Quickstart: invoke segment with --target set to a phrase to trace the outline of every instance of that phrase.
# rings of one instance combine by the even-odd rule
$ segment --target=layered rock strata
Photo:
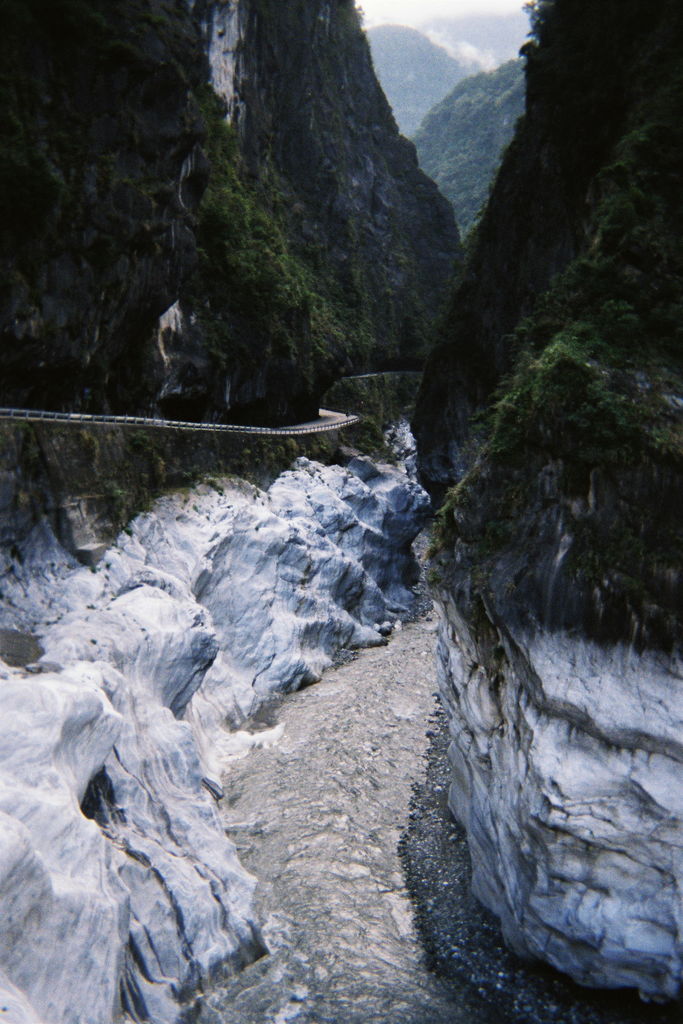
[[[11,1006],[15,1022],[106,1024],[122,1012],[135,1019],[168,1024],[190,1010],[198,993],[219,972],[237,968],[265,952],[251,902],[254,880],[243,871],[215,813],[222,771],[257,738],[239,728],[269,694],[315,681],[340,648],[383,643],[383,633],[413,605],[414,567],[408,549],[429,508],[425,493],[390,469],[379,470],[364,461],[329,470],[303,459],[296,470],[281,477],[268,494],[237,484],[160,500],[151,512],[136,519],[94,571],[78,566],[58,545],[45,521],[36,528],[3,574],[3,627],[38,635],[45,654],[26,669],[2,666],[3,733],[0,742],[0,981],[3,1005]]]

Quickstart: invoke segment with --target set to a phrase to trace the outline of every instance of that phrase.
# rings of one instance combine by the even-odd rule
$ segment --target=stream
[[[224,778],[223,821],[244,866],[258,877],[257,901],[270,954],[229,980],[204,1001],[200,1024],[507,1024],[675,1024],[679,1010],[644,1006],[633,992],[614,994],[586,991],[550,969],[527,965],[505,949],[496,922],[469,893],[469,862],[464,835],[447,812],[447,726],[434,693],[435,616],[430,614],[396,632],[386,647],[364,651],[352,660],[325,673],[322,682],[262,708],[246,727],[259,745],[231,765]]]
[[[466,995],[454,995],[426,969],[397,850],[413,787],[423,773],[423,754],[428,744],[424,726],[434,702],[433,657],[436,621],[406,624],[385,647],[368,650],[350,662],[325,673],[323,681],[261,711],[249,728],[260,731],[265,744],[232,764],[225,777],[224,822],[245,867],[259,878],[258,900],[270,955],[248,968],[205,1004],[202,1021],[236,1024],[381,1024],[436,1024],[461,1020],[480,1022],[493,1020]]]

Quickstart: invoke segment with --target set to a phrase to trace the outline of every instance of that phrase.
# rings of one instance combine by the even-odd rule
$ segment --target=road
[[[224,432],[244,435],[279,436],[291,436],[320,433],[342,429],[355,425],[360,421],[358,416],[321,409],[317,420],[278,428],[214,423],[179,421],[140,417],[58,412],[12,408],[0,408],[0,421],[29,422],[56,422],[62,424],[97,424],[197,431]]]

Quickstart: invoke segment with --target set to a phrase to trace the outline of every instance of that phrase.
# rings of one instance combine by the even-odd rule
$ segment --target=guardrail
[[[388,370],[386,371],[377,371],[360,374],[350,375],[340,378],[336,383],[342,383],[345,381],[352,381],[392,376],[422,376],[423,371],[419,370]]]
[[[9,408],[0,408],[0,420],[31,422],[48,422],[114,425],[231,433],[244,435],[289,436],[327,432],[346,428],[361,422],[358,416],[339,413],[323,409],[320,423],[314,422],[279,428],[185,421],[177,421],[143,417],[80,413],[70,413]]]

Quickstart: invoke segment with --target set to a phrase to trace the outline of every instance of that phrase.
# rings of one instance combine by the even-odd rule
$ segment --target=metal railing
[[[352,426],[360,422],[359,416],[334,412],[330,410],[320,410],[321,417],[320,421],[278,428],[200,422],[166,420],[155,418],[82,413],[71,413],[11,408],[0,408],[0,420],[10,421],[94,424],[156,428],[251,435],[272,436],[292,436],[328,432]]]

